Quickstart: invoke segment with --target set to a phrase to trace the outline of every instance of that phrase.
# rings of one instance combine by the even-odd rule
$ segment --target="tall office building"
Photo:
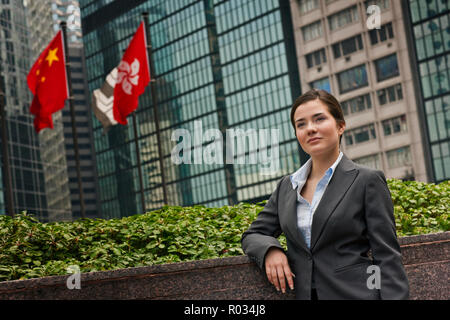
[[[47,40],[52,38],[60,29],[60,23],[64,20],[67,24],[67,35],[69,43],[81,43],[81,39],[82,35],[81,30],[81,24],[80,11],[78,1],[74,0],[24,0],[25,7],[27,8],[27,17],[30,26],[29,30],[31,37],[30,45],[33,52],[39,51],[48,44]]]
[[[79,154],[81,183],[85,213],[85,218],[96,218],[100,217],[99,209],[99,201],[97,195],[97,176],[93,140],[92,121],[92,113],[89,100],[89,92],[87,86],[84,53],[84,49],[82,43],[77,41],[69,44],[69,59],[71,74],[72,89],[74,100],[75,125],[77,133],[77,139]],[[66,157],[68,172],[72,211],[72,217],[75,219],[82,217],[80,192],[78,181],[72,125],[72,119],[69,108],[67,105],[62,111],[62,118],[64,129],[65,149],[66,151],[64,155]]]
[[[65,21],[67,24],[67,34],[69,50],[69,61],[71,72],[71,80],[74,100],[75,118],[75,125],[77,132],[77,140],[79,149],[80,173],[82,182],[81,189],[82,187],[85,216],[88,218],[100,217],[99,210],[99,203],[97,193],[97,174],[95,164],[95,160],[92,125],[91,120],[92,117],[90,105],[89,92],[87,86],[83,43],[82,42],[81,21],[79,3],[75,0],[51,0],[51,5],[53,21],[53,28],[55,32],[59,30],[61,22]],[[64,140],[66,152],[66,157],[69,179],[69,183],[73,220],[82,217],[81,201],[79,188],[75,155],[75,150],[71,116],[69,106],[66,106],[62,111],[62,118],[64,129]]]
[[[310,88],[322,88],[335,95],[342,105],[346,121],[346,131],[342,140],[342,150],[354,161],[383,171],[388,178],[412,179],[422,181],[432,180],[427,174],[421,130],[419,106],[415,97],[414,77],[418,70],[411,59],[406,40],[405,22],[400,1],[380,0],[365,1],[359,0],[290,0],[294,26],[299,70],[303,92]],[[377,5],[378,11],[368,11],[369,5]],[[379,25],[374,25],[376,13],[379,13]]]
[[[407,36],[411,65],[419,71],[413,78],[414,82],[414,92],[418,104],[423,131],[424,153],[427,166],[432,180],[438,182],[450,179],[450,5],[449,1],[433,0],[429,1],[403,0],[402,2],[408,36]]]
[[[67,35],[69,43],[82,43],[81,21],[79,3],[77,0],[51,0],[51,6],[53,21],[53,27],[55,34],[60,28],[60,23],[64,20],[67,24]]]
[[[146,210],[160,208],[163,204],[163,185],[161,177],[164,175],[169,205],[185,205],[203,204],[207,206],[231,205],[243,201],[257,201],[268,197],[280,177],[299,168],[301,153],[288,117],[292,101],[301,93],[289,6],[289,2],[274,0],[221,1],[195,0],[173,1],[150,0],[146,1],[100,1],[84,0],[80,2],[89,87],[90,91],[101,87],[108,73],[119,64],[123,53],[140,22],[142,12],[148,10],[155,72],[152,76],[155,81],[164,172],[160,167],[156,128],[150,87],[142,97],[136,113],[139,151],[143,175],[143,190],[140,189],[133,122],[130,116],[128,126],[116,125],[104,136],[100,123],[93,119],[102,216],[106,218],[142,213],[141,196],[143,191]],[[279,129],[279,170],[270,175],[261,175],[262,163],[251,164],[249,159],[258,153],[275,154],[276,147],[260,150],[261,140],[252,144],[245,138],[240,151],[235,146],[234,159],[229,163],[223,159],[215,164],[195,163],[195,158],[205,160],[202,153],[213,145],[197,130],[200,126],[204,133],[209,129],[218,129],[223,137],[223,152],[232,145],[226,134],[227,129]],[[182,139],[171,141],[172,133],[183,128],[192,134],[192,148],[183,150],[183,156],[192,155],[192,163],[176,164],[171,157],[172,150]],[[245,158],[244,165],[237,162]]]
[[[8,146],[10,158],[15,214],[25,210],[35,215],[45,222],[57,211],[48,211],[46,187],[46,183],[38,136],[34,131],[33,122],[33,116],[28,112],[32,96],[27,86],[26,78],[29,70],[32,53],[29,47],[28,30],[25,11],[22,1],[2,0],[0,6],[0,81],[6,94],[6,118],[8,130]],[[5,190],[2,178],[0,184],[0,214],[5,214],[5,207],[3,194]],[[0,172],[4,171],[3,160]],[[5,142],[0,140],[0,144]]]
[[[75,114],[75,124],[77,131],[80,156],[80,170],[82,182],[82,188],[86,217],[98,217],[96,189],[96,176],[93,151],[90,106],[87,98],[89,94],[86,86],[84,56],[83,47],[81,41],[81,24],[78,1],[70,0],[27,0],[27,13],[32,39],[32,48],[35,56],[39,54],[61,28],[61,21],[67,22],[67,38],[69,49],[69,63],[71,71],[71,81],[73,90]],[[80,198],[80,190],[78,185],[72,128],[72,121],[68,101],[65,107],[53,115],[55,126],[53,130],[44,130],[40,135],[42,155],[45,159],[44,174],[49,182],[47,189],[51,195],[49,199],[49,206],[53,203],[60,203],[64,199],[66,211],[65,220],[78,218],[82,216]]]
[[[53,115],[54,129],[43,129],[38,135],[39,139],[41,158],[42,162],[49,214],[48,221],[67,220],[72,220],[68,173],[65,151],[62,114],[60,110]],[[31,57],[29,63],[30,67],[55,35],[53,28],[52,0],[25,0],[27,17],[26,18],[28,27],[30,31]]]
[[[448,103],[448,72],[447,63],[448,5],[446,1],[429,1],[424,5],[416,1],[364,0],[241,0],[191,0],[171,2],[157,0],[137,1],[86,1],[80,1],[90,91],[101,87],[108,73],[118,65],[123,53],[139,23],[142,11],[149,11],[157,96],[164,172],[160,168],[152,98],[149,90],[142,96],[136,113],[139,150],[142,166],[146,210],[161,207],[163,196],[162,173],[165,178],[169,204],[182,205],[202,204],[214,206],[267,199],[281,176],[295,171],[305,160],[305,154],[300,150],[290,123],[289,110],[294,98],[311,88],[322,88],[334,94],[342,104],[348,126],[342,141],[342,150],[354,161],[383,171],[388,178],[413,179],[421,181],[440,181],[448,179],[448,122],[444,116]],[[104,136],[99,122],[93,119],[102,212],[106,218],[142,212],[140,187],[132,118],[128,126],[115,126]],[[226,129],[279,128],[280,171],[270,176],[259,175],[261,166],[248,163],[257,148],[244,143],[245,164],[233,163],[208,164],[195,162],[195,155],[200,155],[213,145],[203,136],[204,142],[194,135],[200,120],[204,132],[208,129],[219,129],[227,149],[231,142],[226,140]],[[171,141],[172,133],[183,127],[192,134],[191,149],[191,164],[176,164],[171,155],[175,145],[182,140]],[[437,36],[441,41],[433,52],[418,49],[424,41],[435,41]],[[370,5],[375,5],[375,11],[366,11]],[[447,73],[435,71],[443,66]],[[419,74],[416,65],[422,66]]]
[[[23,1],[26,11],[26,19],[28,27],[28,32],[30,36],[29,46],[31,51],[33,54],[32,58],[40,52],[47,46],[49,41],[53,38],[55,33],[52,27],[53,23],[51,3],[51,0],[25,0]],[[30,66],[33,62],[35,61],[30,61]]]

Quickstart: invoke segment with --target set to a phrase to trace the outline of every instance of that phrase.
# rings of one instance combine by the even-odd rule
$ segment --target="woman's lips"
[[[312,138],[311,138],[307,140],[307,143],[312,143],[320,140],[322,138],[316,137]]]

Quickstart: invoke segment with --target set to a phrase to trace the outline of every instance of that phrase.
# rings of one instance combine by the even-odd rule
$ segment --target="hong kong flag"
[[[150,75],[145,28],[144,22],[142,22],[136,32],[123,56],[122,60],[117,68],[117,78],[114,90],[113,115],[115,120],[119,123],[125,125],[128,123],[126,117],[138,108],[138,97],[143,93],[150,80]]]
[[[64,46],[62,34],[60,30],[43,52],[40,55],[32,67],[27,77],[27,83],[34,96],[30,110],[31,113],[35,115],[34,124],[36,132],[48,127],[53,129],[53,125],[52,114],[58,111],[64,107],[64,103],[68,96],[68,90]]]

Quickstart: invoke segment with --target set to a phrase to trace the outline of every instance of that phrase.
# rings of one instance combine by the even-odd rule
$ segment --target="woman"
[[[298,142],[310,158],[301,168],[291,175],[282,178],[264,208],[242,237],[243,251],[264,270],[270,283],[284,293],[288,287],[295,291],[297,299],[409,299],[409,285],[403,265],[396,234],[392,200],[383,173],[354,163],[340,152],[340,141],[345,128],[345,122],[340,104],[332,95],[323,90],[313,89],[298,98],[291,109],[291,120]],[[276,239],[281,233],[285,233],[288,249],[286,253]]]

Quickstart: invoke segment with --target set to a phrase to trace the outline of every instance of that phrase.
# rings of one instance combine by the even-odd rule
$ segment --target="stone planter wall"
[[[69,290],[67,286],[68,276],[56,276],[24,280],[0,282],[0,300],[18,299],[171,299],[294,299],[294,292],[289,292],[284,295],[276,291],[256,265],[245,256],[142,267],[81,274],[81,288]],[[449,252],[450,244],[450,232],[399,238],[403,260],[410,283],[410,299],[435,299],[448,300],[450,296],[449,274],[450,266]]]

